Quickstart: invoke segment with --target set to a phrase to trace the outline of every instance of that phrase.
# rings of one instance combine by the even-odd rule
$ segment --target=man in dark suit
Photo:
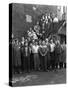
[[[51,66],[51,69],[54,70],[55,68],[55,44],[52,38],[50,41],[50,57],[51,61],[50,59],[51,64],[50,62]]]
[[[14,59],[15,63],[16,72],[19,73],[21,72],[21,55],[20,48],[20,44],[18,40],[17,39],[15,45],[14,49],[15,55],[14,53],[15,56],[14,57],[15,61]]]
[[[28,42],[25,42],[24,49],[23,47],[23,52],[24,64],[24,71],[26,72],[30,72],[30,47],[28,46]]]

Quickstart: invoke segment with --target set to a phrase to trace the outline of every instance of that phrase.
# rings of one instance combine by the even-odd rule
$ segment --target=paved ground
[[[12,83],[13,81],[13,86],[28,86],[37,85],[41,85],[54,84],[65,84],[66,82],[66,71],[67,70],[64,69],[60,70],[53,72],[52,71],[48,72],[32,72],[28,74],[29,73],[21,74],[14,75],[13,79]]]

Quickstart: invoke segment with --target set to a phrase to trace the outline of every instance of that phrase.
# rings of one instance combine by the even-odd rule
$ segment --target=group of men
[[[65,61],[65,57],[63,61],[63,57],[62,59],[64,51],[65,44],[63,42],[63,45],[61,45],[59,40],[53,41],[55,40],[51,39],[50,40],[47,38],[44,40],[33,40],[30,42],[29,43],[28,39],[25,39],[23,37],[21,42],[18,41],[18,39],[14,40],[13,38],[12,43],[12,64],[13,72],[16,73],[31,72],[32,70],[35,71],[46,71],[55,70],[60,68],[64,68],[66,63]]]
[[[33,27],[30,27],[30,29],[29,30],[27,30],[27,35],[28,35],[28,37],[30,37],[30,39],[39,39],[40,37],[41,39],[45,39],[46,37],[48,37],[48,34],[51,34],[49,33],[50,32],[50,30],[53,31],[54,28],[56,24],[57,25],[58,22],[60,21],[58,19],[56,15],[54,17],[50,13],[49,14],[46,13],[46,14],[42,14],[39,19],[36,23],[35,25],[33,25]],[[55,25],[54,24],[55,23]],[[52,30],[51,29],[52,29]],[[48,31],[49,31],[49,32]]]
[[[12,70],[14,73],[29,72],[33,70],[34,71],[45,71],[56,70],[58,68],[64,68],[66,64],[66,46],[64,42],[61,46],[59,39],[58,41],[58,39],[55,40],[54,38],[50,38],[50,35],[47,39],[45,34],[48,29],[50,30],[50,28],[49,28],[51,23],[54,22],[56,22],[57,24],[58,20],[58,19],[55,20],[55,18],[58,18],[56,16],[53,21],[51,17],[52,16],[45,14],[47,15],[42,15],[41,19],[39,20],[41,21],[37,21],[36,25],[32,28],[34,29],[30,28],[30,30],[27,30],[27,38],[22,37],[22,40],[20,41],[17,39],[12,39]]]

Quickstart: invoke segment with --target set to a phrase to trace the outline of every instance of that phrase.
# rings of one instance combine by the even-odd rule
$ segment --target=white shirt
[[[29,48],[25,47],[26,55],[27,57],[28,53],[28,49]]]
[[[21,45],[24,45],[24,41],[20,42],[23,44]]]
[[[38,53],[39,46],[37,45],[38,46],[33,45],[32,48],[32,52],[34,53]]]
[[[33,37],[33,39],[38,39],[36,34],[34,32]]]
[[[53,52],[55,47],[55,44],[53,42],[51,45],[50,43],[51,52]]]
[[[53,22],[58,22],[58,18],[56,16],[53,20]]]

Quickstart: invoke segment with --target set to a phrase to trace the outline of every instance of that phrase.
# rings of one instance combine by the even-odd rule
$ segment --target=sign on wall
[[[32,21],[32,16],[28,15],[26,15],[26,22],[27,22],[31,23]]]

